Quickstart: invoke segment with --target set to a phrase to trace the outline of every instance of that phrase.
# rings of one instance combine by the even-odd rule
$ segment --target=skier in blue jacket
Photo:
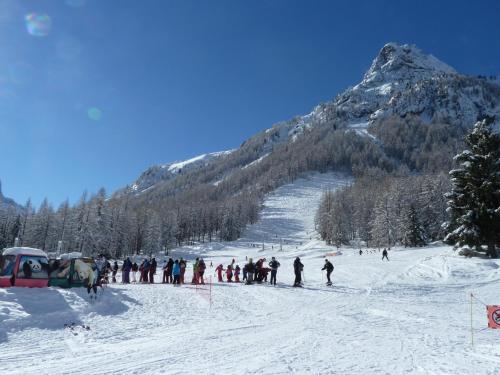
[[[173,284],[176,285],[174,284],[180,285],[180,277],[181,271],[180,267],[179,260],[176,259],[173,265],[172,271],[173,279],[174,277]]]

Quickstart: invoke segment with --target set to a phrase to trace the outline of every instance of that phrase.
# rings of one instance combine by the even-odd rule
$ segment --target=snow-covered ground
[[[277,286],[215,283],[210,287],[155,285],[112,285],[104,290],[95,304],[89,304],[83,289],[0,289],[0,374],[82,374],[87,373],[110,374],[291,374],[500,374],[500,331],[480,330],[486,327],[485,307],[476,301],[473,306],[474,348],[470,343],[470,306],[468,297],[471,290],[486,303],[500,304],[500,261],[465,259],[456,255],[449,247],[436,246],[423,249],[397,249],[389,252],[390,262],[382,262],[378,250],[367,251],[361,256],[353,249],[342,249],[342,254],[330,257],[335,266],[333,287],[326,287],[321,270],[325,254],[336,252],[317,239],[314,230],[314,214],[323,189],[333,189],[350,181],[341,175],[323,174],[285,186],[269,196],[260,222],[249,228],[241,240],[231,243],[214,243],[173,250],[173,255],[190,258],[202,253],[208,263],[227,265],[233,257],[242,266],[246,256],[254,258],[276,256],[281,263]],[[304,288],[292,288],[292,261],[299,255],[305,266]],[[70,329],[63,326],[73,321],[76,327]],[[91,326],[88,330],[77,325]]]

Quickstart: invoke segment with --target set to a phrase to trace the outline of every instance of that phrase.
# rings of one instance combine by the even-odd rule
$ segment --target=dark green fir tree
[[[500,134],[493,132],[493,120],[489,118],[476,123],[470,134],[466,136],[465,141],[468,149],[459,154],[455,158],[461,167],[450,172],[452,180],[452,192],[447,194],[449,209],[451,218],[446,228],[448,232],[444,241],[458,248],[469,248],[481,252],[485,252],[487,256],[494,258],[498,256],[497,251],[500,247]]]

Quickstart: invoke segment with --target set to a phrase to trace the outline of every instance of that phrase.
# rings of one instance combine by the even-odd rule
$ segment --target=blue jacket
[[[173,266],[172,272],[173,276],[177,276],[180,275],[180,265],[177,263],[176,262]]]

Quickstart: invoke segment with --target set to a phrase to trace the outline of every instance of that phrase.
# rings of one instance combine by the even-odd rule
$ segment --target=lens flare
[[[35,36],[46,36],[49,34],[52,24],[52,22],[49,16],[45,14],[30,13],[25,16],[25,22],[26,28],[29,34]]]
[[[102,112],[99,108],[95,107],[92,107],[87,110],[87,114],[90,120],[97,121],[99,121],[102,117]]]

